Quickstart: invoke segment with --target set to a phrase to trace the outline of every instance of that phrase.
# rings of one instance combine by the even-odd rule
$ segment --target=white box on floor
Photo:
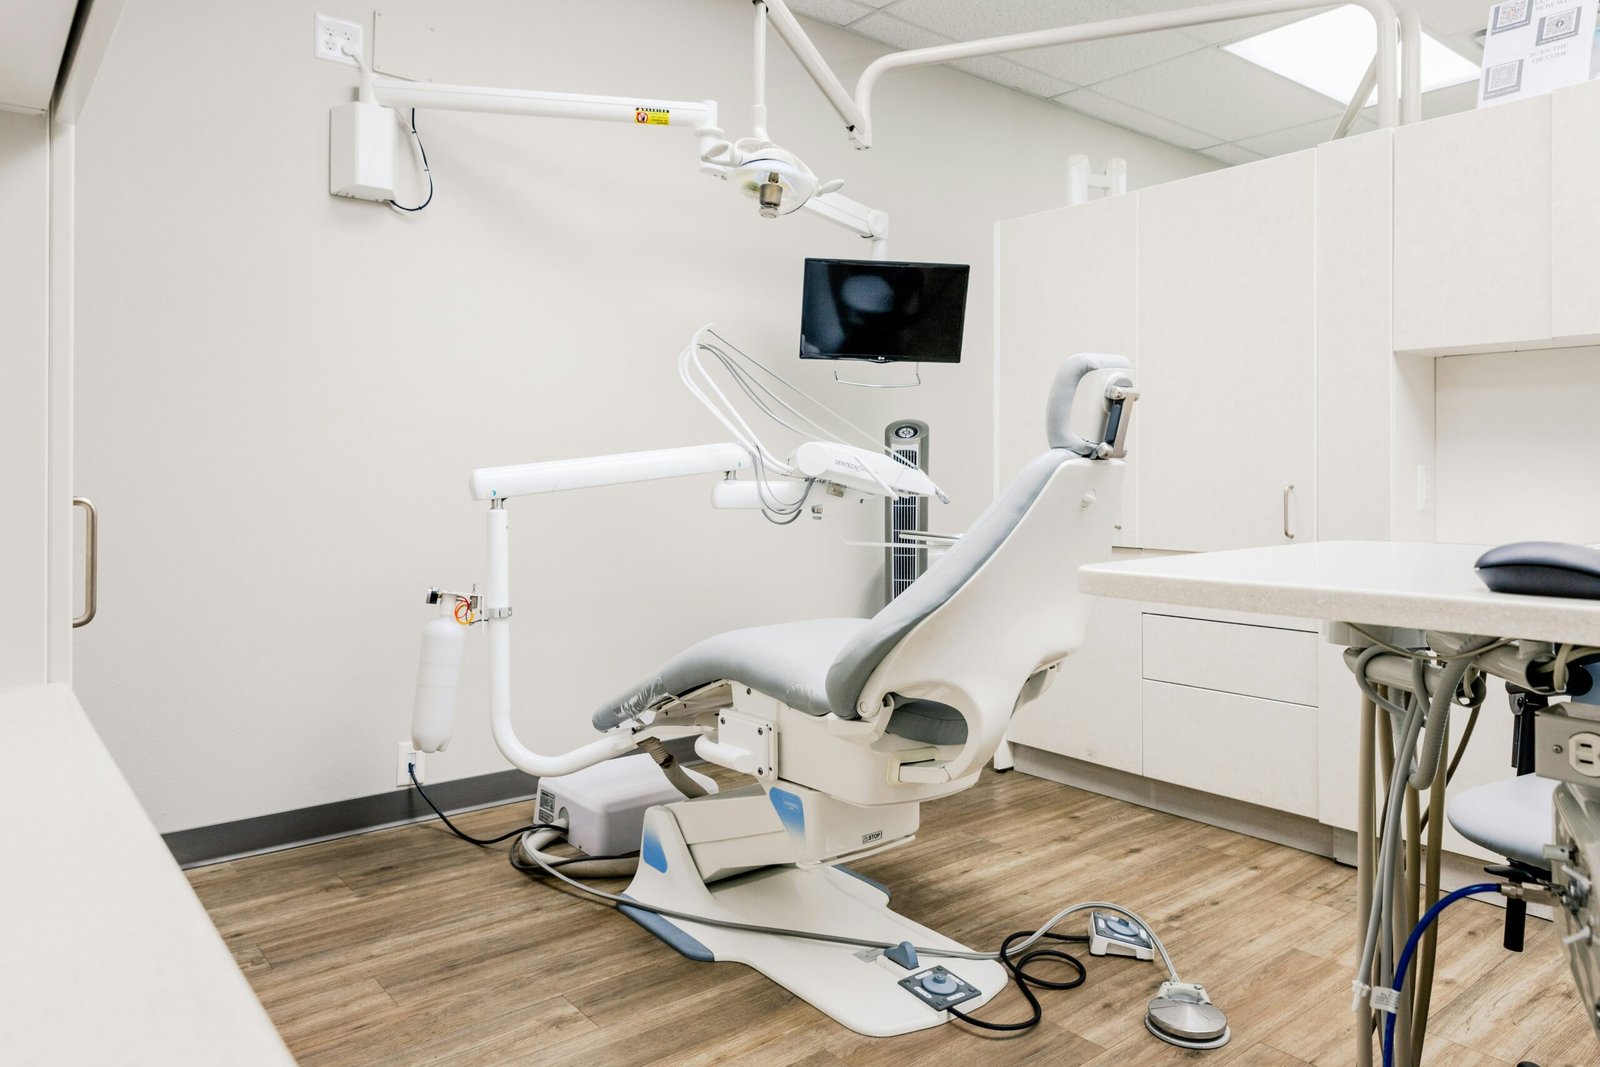
[[[649,807],[685,799],[650,757],[643,755],[613,759],[569,775],[541,779],[536,796],[536,821],[553,822],[564,819],[568,825],[567,840],[587,855],[606,856],[638,852],[645,812]],[[715,781],[686,767],[684,771],[710,794],[718,792]]]

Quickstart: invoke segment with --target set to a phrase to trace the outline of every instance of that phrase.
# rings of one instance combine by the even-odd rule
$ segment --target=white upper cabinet
[[[1526,344],[1547,344],[1553,335],[1551,292],[1551,211],[1552,97],[1544,96],[1400,127],[1395,134],[1394,205],[1394,348],[1401,352],[1501,351]]]
[[[1553,335],[1572,339],[1574,343],[1600,340],[1600,244],[1600,80],[1558,90],[1551,97],[1552,164],[1551,169],[1552,252],[1551,291]]]
[[[1136,416],[1140,468],[1138,542],[1142,547],[1175,550],[1217,550],[1315,539],[1316,486],[1314,152],[1306,151],[1143,190],[1138,195],[1139,384],[1143,393]]]
[[[1005,221],[997,225],[996,276],[998,374],[997,379],[997,474],[1000,487],[1044,448],[1043,414],[1052,379],[1065,358],[1082,351],[1124,355],[1137,366],[1138,308],[1136,265],[1137,200],[1130,194]],[[1119,545],[1135,546],[1140,413],[1136,407],[1131,431]]]

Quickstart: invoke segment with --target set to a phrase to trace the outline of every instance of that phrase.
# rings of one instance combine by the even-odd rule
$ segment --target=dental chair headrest
[[[1052,384],[1046,410],[1046,430],[1049,446],[1054,449],[1063,448],[1082,456],[1095,456],[1101,441],[1084,438],[1076,430],[1093,428],[1090,432],[1103,428],[1104,422],[1103,413],[1095,423],[1080,413],[1078,420],[1074,420],[1074,406],[1081,383],[1086,376],[1099,371],[1127,370],[1131,368],[1130,361],[1119,355],[1096,353],[1079,353],[1066,360],[1058,370]],[[1102,412],[1101,404],[1092,405],[1095,412]],[[1129,378],[1125,384],[1132,384]]]

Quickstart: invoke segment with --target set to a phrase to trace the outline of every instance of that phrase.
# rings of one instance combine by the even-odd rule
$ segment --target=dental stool
[[[1446,811],[1449,823],[1466,839],[1509,860],[1506,866],[1486,868],[1489,874],[1514,882],[1548,882],[1551,872],[1543,847],[1552,840],[1553,796],[1558,782],[1533,775],[1534,743],[1533,727],[1536,711],[1548,705],[1545,698],[1507,684],[1515,719],[1512,761],[1518,772],[1516,777],[1468,789],[1450,799]],[[1506,950],[1520,952],[1524,948],[1527,904],[1523,899],[1507,898],[1504,943]]]
[[[962,950],[958,943],[888,909],[887,889],[838,865],[913,840],[921,804],[971,787],[994,752],[1015,709],[1042,693],[1061,662],[1084,641],[1091,601],[1077,590],[1078,567],[1110,558],[1123,478],[1122,450],[1135,393],[1121,357],[1078,355],[1064,362],[1046,403],[1048,449],[1031,461],[952,548],[897,598],[871,618],[828,618],[733,630],[696,643],[595,711],[592,724],[603,733],[682,725],[702,759],[753,777],[754,785],[650,808],[645,817],[640,864],[625,896],[642,904],[747,925],[819,932],[901,945],[890,952],[705,924],[622,905],[624,913],[690,959],[745,962],[858,1033],[884,1037],[940,1024],[949,1005],[973,1011],[1005,987],[1009,975],[993,959],[919,958],[910,946]]]

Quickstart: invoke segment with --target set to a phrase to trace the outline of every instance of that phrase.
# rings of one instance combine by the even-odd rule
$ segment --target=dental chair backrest
[[[903,593],[870,620],[857,641],[835,660],[826,678],[829,703],[839,717],[873,719],[908,701],[931,700],[958,710],[967,721],[967,742],[945,766],[951,781],[975,772],[991,757],[1027,687],[1031,697],[1043,687],[1028,680],[1082,645],[1091,603],[1076,587],[1079,566],[1108,559],[1119,514],[1123,465],[1107,438],[1124,439],[1129,412],[1105,399],[1110,388],[1131,389],[1127,360],[1114,355],[1078,354],[1067,360],[1055,376],[1046,407],[1047,450],[1031,461],[954,546]]]

